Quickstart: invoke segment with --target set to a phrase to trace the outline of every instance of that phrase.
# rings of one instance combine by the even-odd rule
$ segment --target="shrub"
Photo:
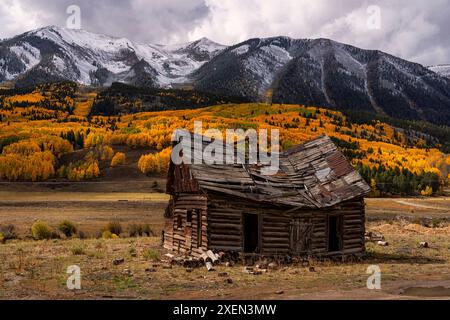
[[[148,260],[152,260],[154,261],[159,260],[160,256],[159,252],[155,250],[151,249],[147,249],[143,254],[144,258]]]
[[[5,243],[5,238],[3,234],[1,232],[0,234],[0,243],[3,243],[1,244]]]
[[[78,230],[77,235],[78,238],[81,239],[87,239],[87,237],[86,233],[80,230]]]
[[[52,230],[50,236],[51,239],[60,239],[60,234],[56,231]]]
[[[137,255],[136,250],[134,247],[129,247],[128,252],[129,255],[133,257],[135,257]]]
[[[70,237],[75,234],[77,233],[77,229],[74,223],[70,222],[72,221],[64,220],[66,221],[61,222],[58,227],[59,231],[61,231],[66,237]]]
[[[122,227],[119,221],[110,221],[105,228],[105,230],[110,232],[113,234],[120,235],[122,232]]]
[[[142,235],[142,226],[138,224],[133,224],[129,226],[129,236],[132,237],[137,237]]]
[[[9,240],[18,238],[17,237],[17,235],[15,231],[15,226],[13,225],[0,225],[0,232],[3,236],[4,240]]]
[[[111,167],[116,167],[114,166],[122,165],[126,163],[126,157],[124,153],[118,152],[114,155],[114,156],[111,161]]]
[[[143,225],[142,229],[142,233],[145,234],[150,237],[151,236],[155,236],[155,234],[151,228],[149,224],[144,224],[146,225]]]
[[[48,224],[44,222],[39,221],[35,223],[34,223],[31,228],[32,235],[35,240],[39,240],[50,239],[52,238],[52,231]]]
[[[130,237],[147,236],[154,236],[154,233],[149,224],[131,224],[129,228],[129,233]]]
[[[85,250],[84,246],[80,245],[76,245],[71,248],[71,251],[74,256],[75,255],[83,255],[85,254]]]
[[[102,233],[102,238],[105,239],[111,239],[112,237],[112,233],[110,231],[106,230]]]
[[[421,195],[424,196],[432,196],[433,194],[433,188],[429,186],[426,186],[424,190],[421,191]]]
[[[102,238],[105,239],[118,239],[119,237],[118,235],[110,232],[110,231],[107,230],[102,233]]]

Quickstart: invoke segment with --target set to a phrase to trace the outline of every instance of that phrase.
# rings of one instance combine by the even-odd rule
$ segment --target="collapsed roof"
[[[199,190],[206,193],[217,192],[247,199],[253,201],[262,202],[299,208],[305,207],[316,208],[326,208],[348,200],[363,196],[370,191],[370,187],[348,161],[328,136],[322,136],[294,147],[279,154],[279,171],[275,174],[264,174],[264,169],[269,165],[260,163],[254,164],[243,163],[223,164],[223,161],[211,163],[203,159],[203,152],[210,143],[210,138],[197,136],[203,138],[199,149],[195,149],[194,136],[190,139],[182,138],[183,134],[176,134],[176,139],[179,143],[179,150],[184,165],[188,166],[192,178],[196,181]],[[215,159],[225,159],[225,148],[219,148],[215,152]],[[169,185],[173,178],[174,163],[172,162],[169,170],[168,193],[174,193],[170,189]],[[245,158],[233,145],[233,149],[237,155]],[[219,144],[224,147],[229,146],[220,140]],[[220,149],[224,150],[221,154]]]

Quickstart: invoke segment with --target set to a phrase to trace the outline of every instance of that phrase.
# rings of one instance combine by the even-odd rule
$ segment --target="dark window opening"
[[[250,253],[259,252],[259,216],[255,214],[243,214],[244,232],[244,252]]]
[[[187,223],[192,223],[192,216],[193,212],[191,211],[187,211],[187,220],[186,218]]]
[[[328,222],[328,251],[330,252],[334,252],[341,251],[342,247],[341,240],[341,217],[337,216],[330,216]]]

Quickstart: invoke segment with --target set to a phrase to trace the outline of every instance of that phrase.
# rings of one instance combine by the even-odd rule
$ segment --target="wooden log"
[[[205,267],[206,266],[208,272],[213,271],[215,271],[213,267],[213,266],[212,262],[208,261],[205,263]]]
[[[272,238],[276,238],[287,239],[289,238],[289,232],[271,232],[263,231],[263,237],[268,239]]]
[[[241,241],[221,241],[215,240],[210,242],[210,247],[211,249],[215,249],[218,247],[237,246],[235,247],[241,246]]]
[[[237,235],[223,234],[211,234],[210,239],[213,240],[217,240],[219,241],[224,240],[239,241],[242,239],[241,235]]]
[[[214,264],[218,262],[218,259],[214,253],[210,250],[209,249],[206,253],[208,257],[209,259],[210,257],[211,262]]]
[[[201,252],[200,255],[200,259],[204,262],[206,263],[207,262],[209,258],[206,252]]]
[[[265,248],[288,248],[290,247],[289,243],[264,243],[263,246]]]
[[[228,224],[221,223],[217,223],[215,224],[211,224],[210,227],[212,229],[218,230],[219,229],[225,229],[223,230],[232,229],[241,230],[241,228],[242,228],[240,224],[236,224],[226,223]]]
[[[241,251],[243,250],[242,246],[238,246],[224,245],[210,245],[211,249],[217,250],[230,251]]]
[[[362,239],[360,238],[352,238],[354,239],[344,240],[344,246],[347,245],[353,244],[356,243],[362,243]]]

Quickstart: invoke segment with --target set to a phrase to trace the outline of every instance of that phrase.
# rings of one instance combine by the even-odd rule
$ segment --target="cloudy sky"
[[[407,59],[427,65],[450,63],[450,0],[376,0],[368,1],[346,0],[341,1],[329,0],[95,0],[1,0],[0,13],[0,38],[6,38],[29,30],[48,25],[65,26],[68,15],[65,11],[69,5],[78,5],[81,10],[81,20],[82,28],[90,31],[124,37],[135,41],[166,44],[190,41],[204,36],[224,44],[233,44],[252,37],[262,37],[285,35],[297,38],[312,38],[325,37],[369,49],[379,49]]]

